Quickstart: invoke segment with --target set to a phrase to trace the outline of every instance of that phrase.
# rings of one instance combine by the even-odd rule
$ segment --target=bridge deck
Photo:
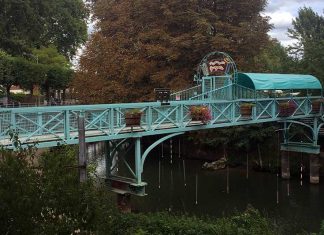
[[[78,115],[85,116],[86,142],[93,142],[107,140],[128,138],[171,133],[215,128],[258,123],[269,122],[284,120],[285,118],[279,117],[279,110],[278,106],[280,102],[292,100],[296,103],[296,109],[289,119],[298,119],[320,115],[312,113],[311,101],[321,97],[289,97],[287,98],[243,99],[230,101],[226,100],[221,101],[217,100],[191,101],[175,101],[170,103],[170,105],[163,105],[157,102],[119,104],[97,105],[85,105],[45,107],[0,109],[0,144],[5,146],[11,148],[11,142],[9,138],[8,131],[15,130],[19,133],[19,137],[22,144],[28,144],[37,143],[37,147],[50,147],[59,144],[74,144],[78,143],[77,120]],[[191,120],[190,111],[190,106],[205,105],[211,110],[212,120],[207,124]],[[125,125],[125,114],[128,109],[141,109],[143,113],[141,121],[141,127],[134,127],[133,130]],[[251,102],[255,104],[253,108],[253,113],[250,119],[242,118],[240,114],[240,105],[244,102]]]

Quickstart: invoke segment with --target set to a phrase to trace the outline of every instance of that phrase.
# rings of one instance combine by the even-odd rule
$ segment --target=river
[[[319,186],[309,184],[308,177],[304,177],[302,181],[298,177],[293,177],[289,180],[283,180],[276,175],[271,173],[257,172],[249,170],[247,178],[247,172],[245,168],[228,168],[223,170],[213,171],[202,170],[202,166],[203,162],[198,160],[184,160],[175,155],[171,162],[170,153],[162,158],[160,153],[155,153],[148,157],[145,163],[143,175],[143,181],[148,183],[146,190],[148,195],[144,197],[132,196],[132,204],[133,210],[146,212],[163,211],[182,212],[194,215],[205,215],[218,217],[244,211],[248,205],[251,205],[284,229],[294,234],[303,230],[310,232],[318,232],[320,227],[321,220],[324,219],[324,202],[319,195],[324,195],[324,183],[320,182]],[[103,173],[104,160],[99,158],[99,173]]]

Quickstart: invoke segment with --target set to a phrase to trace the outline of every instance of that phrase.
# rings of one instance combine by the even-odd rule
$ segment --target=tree
[[[297,67],[298,62],[293,58],[288,55],[288,53],[287,49],[280,44],[276,39],[272,39],[268,45],[264,48],[261,50],[260,54],[255,57],[255,63],[256,67],[253,72],[279,73],[298,73],[298,65]]]
[[[45,73],[44,79],[42,79],[40,84],[46,93],[47,99],[49,102],[50,98],[51,89],[55,89],[57,90],[62,89],[66,89],[72,78],[73,72],[71,65],[67,59],[62,55],[58,51],[55,46],[52,45],[48,47],[43,47],[39,49],[35,49],[32,51],[34,56],[38,57],[38,64],[42,66],[42,68]]]
[[[46,68],[42,65],[32,61],[30,61],[22,57],[15,57],[15,67],[14,65],[15,77],[16,83],[22,88],[28,90],[30,90],[32,96],[33,95],[33,91],[34,85],[40,85],[46,78]]]
[[[264,0],[243,1],[207,0],[185,1],[175,0],[159,1],[155,0],[151,1],[137,0],[131,2],[126,0],[116,1],[110,0],[106,1],[94,1],[94,16],[97,21],[97,30],[88,43],[80,60],[79,71],[74,86],[78,96],[84,103],[147,100],[153,97],[153,87],[169,87],[175,89],[190,86],[195,69],[201,58],[210,51],[217,50],[229,52],[243,68],[249,68],[253,62],[253,58],[268,41],[267,33],[270,28],[267,18],[260,15],[266,4]],[[85,91],[84,86],[91,88]]]
[[[324,17],[317,14],[310,8],[304,7],[299,10],[298,16],[293,22],[293,28],[288,30],[289,37],[298,41],[290,48],[290,53],[298,60],[301,72],[315,75],[323,81],[324,79],[324,71],[323,67],[324,61]]]
[[[88,10],[82,0],[58,0],[54,1],[50,0],[0,0],[0,48],[14,55],[22,55],[23,52],[28,52],[30,48],[45,46],[53,44],[58,48],[59,52],[71,58],[75,53],[80,44],[85,42],[87,38],[87,27],[86,22],[88,15]]]
[[[15,72],[14,68],[15,58],[0,50],[0,84],[5,87],[6,93],[7,98],[8,98],[10,94],[10,90],[11,86],[17,83]]]

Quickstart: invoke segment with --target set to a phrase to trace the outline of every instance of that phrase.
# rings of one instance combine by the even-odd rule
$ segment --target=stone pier
[[[319,161],[319,155],[317,154],[311,154],[309,155],[310,165],[310,183],[314,184],[318,184],[319,182],[319,170],[320,166]]]
[[[284,179],[290,179],[290,168],[289,159],[289,155],[288,151],[281,151],[281,177]]]

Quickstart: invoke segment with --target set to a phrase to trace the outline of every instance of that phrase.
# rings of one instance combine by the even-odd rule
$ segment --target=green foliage
[[[0,173],[0,234],[70,234],[79,229],[84,232],[94,230],[96,223],[95,218],[100,221],[99,217],[111,209],[106,206],[109,204],[102,191],[93,185],[91,179],[85,184],[79,184],[78,181],[76,163],[76,153],[75,149],[68,147],[59,147],[44,154],[36,159],[35,152],[33,148],[22,149],[17,138],[15,142],[16,151],[1,150]],[[12,134],[12,138],[16,138],[16,135]]]
[[[15,58],[11,56],[4,52],[5,51],[0,50],[0,84],[4,86],[6,89],[7,92],[13,84],[14,85],[16,82],[15,69]]]
[[[322,221],[320,229],[320,233],[319,231],[318,235],[324,235],[324,221]]]
[[[243,214],[239,214],[231,217],[218,219],[202,218],[184,215],[172,215],[167,213],[137,214],[117,214],[111,218],[111,221],[101,228],[99,234],[112,234],[116,235],[121,234],[167,234],[165,235],[174,234],[198,235],[213,234],[237,234],[241,235],[248,234],[250,235],[255,234],[274,234],[271,229],[271,227],[266,219],[261,216],[259,212],[252,208],[248,208]]]
[[[17,57],[11,56],[0,50],[0,84],[4,86],[8,92],[12,85],[19,85],[23,88],[32,90],[34,85],[42,85],[43,90],[45,90],[49,97],[50,89],[66,89],[71,80],[73,75],[73,71],[69,62],[63,55],[61,55],[55,47],[52,45],[48,47],[33,50],[33,55],[37,58],[37,62],[28,60],[22,57]]]
[[[254,58],[255,60],[255,64],[257,65],[252,72],[275,73],[298,73],[296,61],[292,58],[293,57],[288,56],[288,52],[287,49],[282,46],[278,41],[273,39],[270,42],[261,52],[259,55]]]
[[[243,103],[239,106],[242,107],[253,107],[256,105],[254,103],[250,103],[244,102],[246,103]]]
[[[250,150],[254,146],[261,143],[265,143],[269,139],[273,138],[276,127],[272,125],[261,124],[261,125],[242,126],[234,127],[227,128],[217,129],[217,131],[213,130],[198,133],[191,133],[191,139],[196,144],[201,147],[205,147],[212,148],[222,147],[227,148],[231,150]]]
[[[298,41],[293,46],[289,48],[289,52],[296,57],[298,63],[299,71],[302,73],[306,73],[311,74],[316,76],[323,81],[324,77],[324,70],[322,65],[324,64],[324,16],[321,16],[314,12],[311,8],[304,7],[299,10],[298,16],[293,22],[293,28],[288,30],[289,36]]]
[[[43,89],[47,94],[47,98],[49,101],[50,93],[51,89],[66,89],[72,78],[73,74],[73,70],[71,69],[71,65],[67,59],[62,55],[58,51],[55,46],[51,45],[48,47],[43,47],[39,49],[33,49],[33,53],[37,58],[39,64],[43,69],[45,73],[44,77],[40,83]]]
[[[85,6],[85,3],[81,0],[44,0],[40,1],[36,0],[2,0],[0,6],[0,47],[9,53],[15,55],[21,55],[25,52],[30,52],[30,48],[32,48],[54,44],[62,54],[68,57],[72,57],[75,53],[79,45],[87,40],[87,31],[86,20],[88,16],[88,11]]]
[[[40,210],[41,205],[38,203],[39,196],[41,190],[37,180],[37,174],[30,164],[34,161],[35,153],[32,148],[23,149],[19,147],[19,141],[16,134],[10,132],[10,135],[15,147],[19,150],[16,152],[8,151],[1,149],[0,160],[0,233],[2,234],[25,233],[25,231],[33,231],[34,221],[39,219],[40,214],[35,212]]]

